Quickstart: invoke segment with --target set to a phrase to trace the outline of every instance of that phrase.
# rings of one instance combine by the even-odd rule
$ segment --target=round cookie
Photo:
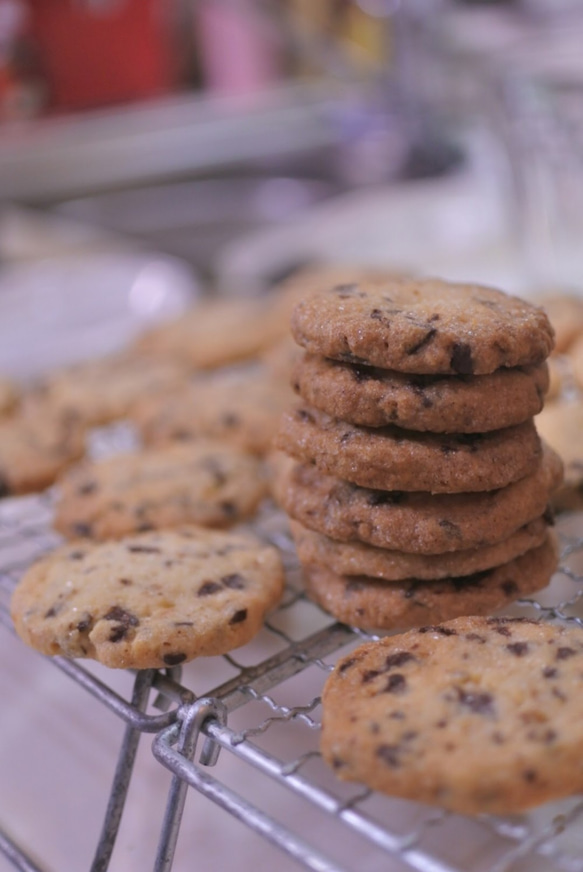
[[[134,403],[143,396],[177,388],[185,381],[185,371],[183,367],[173,362],[157,361],[121,354],[80,364],[54,373],[47,378],[43,386],[43,396],[56,410],[73,412],[90,426],[106,424],[126,416]]]
[[[533,469],[541,455],[541,445],[532,419],[513,427],[482,434],[439,434],[403,430],[395,427],[365,429],[333,418],[311,407],[300,406],[284,412],[274,445],[297,459],[314,464],[322,472],[362,486],[388,490],[420,491],[442,493],[485,491],[503,487],[525,476]]]
[[[310,352],[353,363],[361,363],[409,373],[474,375],[491,373],[500,368],[538,364],[548,356],[553,346],[553,331],[544,311],[524,301],[493,289],[475,285],[450,283],[435,279],[395,279],[377,282],[363,281],[339,285],[311,295],[296,306],[292,318],[292,332],[297,342]]]
[[[540,435],[561,457],[565,467],[564,485],[553,495],[552,501],[555,508],[562,510],[573,510],[583,506],[583,400],[578,396],[570,398],[561,398],[547,405],[537,417],[535,422]]]
[[[438,805],[463,814],[515,814],[544,802],[578,793],[583,789],[583,734],[578,727],[583,717],[583,636],[579,628],[506,617],[466,617],[364,644],[341,659],[323,687],[321,752],[340,779],[366,783],[371,789],[399,797]]]
[[[547,585],[557,567],[558,549],[554,534],[548,533],[543,544],[502,565],[465,576],[435,580],[423,580],[412,578],[392,582],[364,576],[338,575],[326,566],[314,565],[303,565],[305,586],[310,597],[339,621],[367,630],[384,630],[407,629],[424,623],[445,621],[459,616],[489,614],[539,590]]]
[[[34,402],[27,405],[20,411],[0,421],[0,497],[44,490],[51,485],[62,471],[83,456],[85,449],[85,427],[75,414],[56,411],[47,403]]]
[[[28,644],[43,654],[93,658],[113,668],[159,668],[176,665],[200,656],[219,655],[248,642],[260,629],[266,611],[279,602],[283,589],[283,571],[278,551],[252,537],[212,531],[194,527],[186,527],[172,531],[152,532],[102,544],[74,542],[35,562],[19,582],[12,597],[11,612],[18,635]]]
[[[547,521],[541,517],[525,525],[501,542],[479,548],[430,555],[414,554],[381,548],[358,542],[339,542],[302,526],[299,522],[291,520],[290,526],[300,562],[304,565],[326,567],[337,575],[354,576],[364,576],[392,581],[414,578],[421,580],[433,580],[470,575],[508,562],[542,543],[547,531]]]
[[[535,301],[537,305],[542,307],[545,311],[555,332],[555,352],[564,353],[569,349],[577,338],[583,334],[583,299],[579,296],[561,292],[550,295],[538,296]]]
[[[266,295],[261,297],[211,299],[197,304],[175,320],[164,323],[141,335],[134,344],[134,349],[141,354],[182,362],[195,369],[211,369],[254,358],[289,332],[289,316],[275,295]]]
[[[389,492],[362,488],[321,474],[313,467],[296,463],[286,458],[278,458],[272,485],[275,499],[290,516],[310,528],[339,541],[362,541],[378,547],[411,553],[434,554],[488,546],[505,539],[521,527],[542,515],[546,510],[551,494],[561,483],[563,468],[558,455],[545,445],[542,461],[528,476],[502,489],[474,494],[433,495],[424,493]]]
[[[130,533],[154,529],[164,529],[190,523],[213,527],[228,526],[253,514],[267,491],[266,477],[258,460],[231,447],[204,440],[186,444],[175,444],[128,454],[119,454],[101,461],[86,462],[68,471],[59,482],[59,496],[56,504],[54,523],[56,529],[68,538],[85,537],[99,540],[121,537]]]
[[[440,433],[476,433],[492,431],[518,424],[541,412],[545,394],[549,386],[549,376],[546,362],[533,367],[503,369],[484,376],[441,376],[413,375],[341,362],[314,355],[306,354],[296,361],[292,377],[293,388],[306,403],[341,420],[363,426],[380,427],[392,424],[407,429]]]
[[[0,417],[3,417],[12,412],[16,406],[18,398],[18,392],[13,382],[4,376],[0,376]]]
[[[170,394],[148,397],[136,406],[131,416],[147,445],[159,445],[174,441],[188,441],[199,437],[216,438],[256,454],[264,454],[270,449],[282,412],[292,403],[293,395],[290,388],[272,376],[262,366],[247,369],[220,371],[195,379],[180,391]]]

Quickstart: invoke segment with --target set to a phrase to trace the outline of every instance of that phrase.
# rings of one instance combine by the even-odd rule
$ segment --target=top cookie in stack
[[[338,618],[358,626],[392,629],[493,610],[547,584],[556,562],[555,546],[542,516],[550,493],[561,478],[561,464],[552,452],[543,449],[532,419],[541,409],[549,381],[545,360],[553,346],[553,331],[543,310],[488,287],[394,277],[344,284],[312,294],[297,304],[292,317],[292,334],[306,352],[296,365],[293,385],[305,403],[285,414],[276,444],[295,460],[280,473],[276,495],[290,515],[310,594]],[[399,537],[397,528],[406,512],[413,535]],[[486,518],[504,518],[497,529],[490,529]],[[420,562],[411,559],[411,554],[432,556]]]

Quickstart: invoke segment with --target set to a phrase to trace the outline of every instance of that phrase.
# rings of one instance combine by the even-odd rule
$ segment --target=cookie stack
[[[472,614],[487,614],[546,585],[556,565],[556,544],[549,530],[548,498],[561,481],[562,465],[556,454],[541,443],[532,418],[541,410],[548,383],[546,359],[553,346],[553,331],[543,310],[490,288],[429,280],[393,279],[346,283],[308,296],[293,310],[292,333],[305,352],[295,367],[294,387],[303,402],[283,415],[276,445],[288,455],[277,475],[276,497],[289,515],[309,594],[339,620],[368,629],[400,629]]]

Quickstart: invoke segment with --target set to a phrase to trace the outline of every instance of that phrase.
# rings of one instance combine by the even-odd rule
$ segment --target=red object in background
[[[171,0],[27,0],[31,13],[30,32],[36,44],[49,91],[50,108],[70,111],[138,100],[168,92],[176,84],[171,39]]]

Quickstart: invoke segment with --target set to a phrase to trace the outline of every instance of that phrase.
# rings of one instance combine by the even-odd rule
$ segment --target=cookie
[[[583,637],[580,628],[506,617],[466,617],[364,644],[340,660],[323,688],[321,751],[340,779],[363,782],[371,788],[394,796],[438,805],[463,814],[515,814],[545,802],[577,793],[583,789],[583,735],[578,726],[583,718]]]
[[[43,391],[46,402],[59,411],[73,412],[89,425],[102,425],[125,417],[135,402],[144,395],[175,389],[185,381],[185,368],[172,362],[153,361],[124,354],[120,354],[80,364],[51,374],[44,382]]]
[[[42,654],[79,658],[93,658],[113,668],[159,668],[176,665],[200,656],[222,654],[248,642],[260,629],[266,611],[277,603],[283,591],[283,572],[278,552],[252,537],[214,531],[190,526],[171,531],[145,533],[114,542],[69,544],[36,562],[19,581],[12,598],[11,613],[19,637]]]
[[[386,490],[422,491],[436,493],[485,491],[503,487],[527,475],[540,458],[541,445],[532,419],[515,426],[492,432],[448,435],[406,430],[395,427],[366,429],[335,419],[313,407],[299,406],[284,413],[274,445],[299,460],[314,464],[322,472],[362,486]]]
[[[289,317],[277,304],[276,298],[266,295],[258,298],[225,298],[208,300],[197,304],[175,320],[164,323],[141,335],[134,344],[134,350],[141,354],[182,362],[195,369],[210,369],[228,365],[256,357],[289,332]]]
[[[57,411],[47,404],[34,402],[12,415],[0,420],[0,497],[41,491],[50,486],[62,471],[83,456],[85,449],[85,428],[77,415]]]
[[[314,565],[327,568],[337,575],[354,576],[364,576],[392,581],[414,578],[421,580],[433,580],[470,575],[508,562],[542,543],[547,531],[547,521],[541,517],[528,523],[502,541],[489,546],[431,555],[415,554],[381,548],[358,542],[339,542],[302,526],[299,522],[291,520],[290,526],[300,562],[304,565]]]
[[[541,411],[550,380],[546,362],[533,367],[501,369],[489,375],[475,376],[441,376],[413,375],[336,361],[319,356],[307,354],[296,360],[292,376],[292,386],[306,403],[339,419],[358,425],[380,427],[392,424],[410,430],[452,433],[475,433],[493,431],[521,423]]]
[[[431,554],[485,547],[504,540],[517,530],[544,513],[551,495],[561,482],[563,471],[562,464],[558,455],[545,445],[542,461],[528,476],[502,489],[471,494],[434,495],[422,493],[389,492],[362,488],[321,474],[313,467],[296,463],[286,458],[280,459],[276,466],[272,485],[275,499],[290,516],[310,528],[339,541],[361,541],[379,547],[410,553]]]
[[[263,470],[258,460],[229,446],[200,440],[184,445],[178,444],[127,454],[120,454],[101,461],[84,463],[68,471],[59,482],[59,495],[55,510],[54,527],[68,538],[84,536],[100,540],[153,529],[164,529],[190,523],[213,527],[228,526],[252,515],[266,494],[267,486]]]
[[[547,405],[536,419],[537,429],[543,438],[561,457],[565,467],[564,485],[553,494],[553,506],[561,510],[579,509],[583,504],[583,401],[579,395],[569,398],[561,398]]]
[[[545,310],[555,333],[555,352],[560,353],[566,352],[580,335],[583,335],[583,299],[578,296],[562,292],[537,296],[535,302]]]
[[[544,310],[496,290],[475,285],[450,283],[434,279],[402,279],[379,282],[356,282],[340,285],[312,295],[297,305],[292,316],[292,332],[297,342],[310,352],[353,363],[370,365],[409,373],[474,375],[491,373],[500,368],[539,364],[548,356],[553,346],[553,331]]]
[[[391,582],[361,575],[357,576],[338,575],[326,566],[314,564],[303,566],[305,586],[309,596],[339,621],[367,630],[384,630],[407,629],[424,623],[445,621],[459,616],[489,614],[541,589],[549,583],[558,563],[558,549],[554,534],[548,533],[543,544],[502,565],[467,575],[437,580],[423,580],[412,578]]]
[[[3,417],[10,413],[15,409],[17,402],[18,392],[13,382],[4,376],[0,376],[0,417]]]
[[[571,364],[572,373],[575,381],[579,388],[583,388],[583,336],[576,340],[569,350],[568,358]]]
[[[290,388],[274,377],[261,366],[238,370],[221,370],[195,379],[178,392],[148,397],[136,406],[131,416],[147,445],[159,445],[174,441],[188,441],[201,437],[223,440],[242,449],[261,455],[270,449],[282,412],[292,403],[293,395]]]

